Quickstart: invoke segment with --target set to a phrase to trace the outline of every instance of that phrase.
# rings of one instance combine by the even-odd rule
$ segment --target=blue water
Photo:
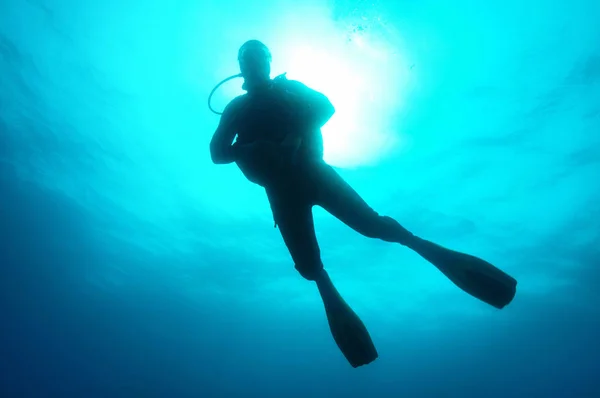
[[[600,2],[594,1],[363,1],[87,1],[3,0],[0,4],[0,397],[345,397],[528,397],[599,398],[600,270]],[[243,42],[254,37],[263,40],[273,51],[273,74],[285,73],[329,95],[338,112],[324,129],[325,157],[379,213],[394,216],[415,233],[444,245],[485,258],[518,279],[520,288],[513,303],[500,312],[461,292],[431,265],[401,246],[363,238],[320,209],[314,210],[324,263],[339,291],[365,322],[381,356],[370,365],[353,370],[332,340],[316,286],[298,276],[273,222],[263,191],[246,181],[235,166],[213,166],[207,145],[219,119],[206,108],[206,96],[219,80],[237,72],[236,51]],[[214,96],[219,109],[240,92],[241,81],[231,81]]]

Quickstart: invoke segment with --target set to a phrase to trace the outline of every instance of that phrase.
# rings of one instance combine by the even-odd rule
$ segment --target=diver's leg
[[[314,281],[319,273],[323,270],[323,266],[320,255],[320,251],[315,232],[312,210],[312,204],[299,195],[293,195],[291,191],[276,193],[268,192],[269,199],[272,208],[275,221],[280,231],[281,235],[294,263],[296,269],[305,279]]]
[[[436,267],[455,284],[466,292],[483,301],[497,308],[502,308],[512,301],[516,292],[517,281],[509,275],[480,258],[460,252],[454,251],[413,235],[392,218],[379,215],[364,202],[360,197],[332,168],[323,166],[316,174],[314,182],[318,184],[317,203],[352,228],[366,236],[403,244],[413,250]]]
[[[316,282],[325,310],[332,336],[345,357],[353,367],[365,365],[372,362],[378,357],[378,353],[364,324],[344,300],[335,287],[323,267],[320,256],[320,251],[316,237],[313,220],[312,204],[301,190],[294,189],[289,191],[280,191],[278,196],[272,192],[268,192],[275,219],[285,243],[291,255],[297,270],[305,279]]]
[[[313,177],[317,186],[316,195],[316,203],[350,227],[364,236],[381,239],[385,241],[408,245],[414,236],[394,219],[390,217],[380,215],[369,206],[349,184],[345,182],[333,168],[327,165],[319,165]]]

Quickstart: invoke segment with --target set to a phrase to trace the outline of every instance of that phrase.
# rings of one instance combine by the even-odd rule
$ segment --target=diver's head
[[[255,86],[270,80],[270,71],[271,54],[268,48],[261,42],[257,40],[249,40],[240,47],[238,54],[238,60],[241,73],[245,80],[245,86]]]

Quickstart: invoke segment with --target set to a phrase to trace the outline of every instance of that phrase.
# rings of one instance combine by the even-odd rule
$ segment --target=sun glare
[[[323,129],[326,162],[338,167],[355,167],[367,164],[374,164],[395,146],[398,141],[398,131],[389,131],[390,121],[402,105],[398,85],[404,83],[398,73],[403,69],[396,49],[382,37],[374,37],[364,32],[357,33],[348,30],[333,21],[325,11],[313,10],[314,18],[299,18],[291,15],[279,29],[276,35],[262,39],[270,47],[273,55],[272,71],[274,76],[286,72],[289,79],[298,80],[323,93],[330,99],[336,109],[336,113]],[[227,90],[233,90],[231,84]]]

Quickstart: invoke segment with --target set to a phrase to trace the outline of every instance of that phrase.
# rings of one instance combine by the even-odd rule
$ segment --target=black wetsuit
[[[313,223],[312,206],[318,205],[364,236],[380,239],[391,242],[404,243],[411,234],[392,218],[379,215],[342,179],[334,169],[323,161],[323,143],[319,125],[303,132],[303,140],[297,160],[293,166],[285,162],[270,163],[266,156],[261,156],[251,162],[255,164],[263,163],[262,168],[271,176],[262,180],[251,174],[260,174],[247,169],[238,161],[239,166],[249,179],[264,186],[272,209],[274,218],[297,269],[305,279],[314,280],[323,266]],[[263,141],[279,145],[288,133],[296,128],[305,129],[301,120],[294,120],[294,113],[288,108],[296,106],[282,97],[275,84],[260,91],[242,96],[232,101],[226,110],[232,117],[233,122],[229,130],[234,130],[237,135],[236,145],[243,145]],[[307,92],[308,88],[300,83],[287,80],[281,84],[287,84],[289,91]]]

